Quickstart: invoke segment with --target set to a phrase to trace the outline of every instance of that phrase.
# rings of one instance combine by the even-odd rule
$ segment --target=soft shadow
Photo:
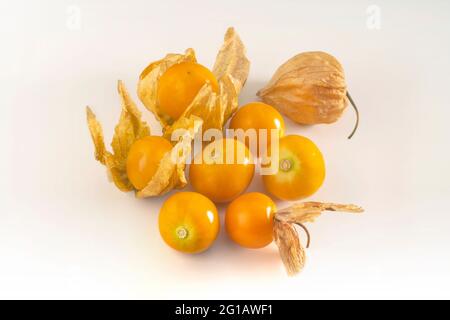
[[[267,82],[249,79],[244,86],[240,94],[239,99],[239,105],[241,106],[247,103],[256,101],[260,101],[260,99],[257,95],[257,92],[265,86]]]

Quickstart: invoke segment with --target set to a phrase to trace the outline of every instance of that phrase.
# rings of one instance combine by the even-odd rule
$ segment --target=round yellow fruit
[[[168,198],[165,202],[160,210],[159,219],[159,230],[162,238],[171,248],[184,253],[199,253],[208,249],[213,243],[217,237],[220,225],[219,218],[216,206],[207,198],[199,193],[191,192],[180,192]]]
[[[321,187],[325,178],[325,164],[323,156],[318,147],[309,139],[305,137],[296,135],[289,135],[280,139],[279,146],[279,169],[277,174],[263,176],[263,181],[266,188],[270,193],[282,200],[297,200],[311,196]]]
[[[130,149],[127,159],[127,174],[128,178],[137,191],[145,188],[151,180],[156,172],[162,159],[166,153],[172,150],[172,144],[167,140],[158,136],[148,136],[134,142]]]

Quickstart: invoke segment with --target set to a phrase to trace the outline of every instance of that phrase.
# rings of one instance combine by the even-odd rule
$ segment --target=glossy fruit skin
[[[325,163],[321,152],[315,144],[309,139],[305,137],[296,135],[289,135],[280,139],[279,148],[279,170],[277,174],[263,176],[263,180],[266,190],[281,200],[297,200],[311,196],[321,187],[325,178]]]
[[[190,181],[195,191],[203,194],[213,201],[219,203],[229,202],[245,191],[253,179],[255,168],[251,154],[247,147],[242,143],[233,139],[222,139],[212,142],[207,146],[195,157],[194,161],[190,166],[189,175]],[[234,148],[234,157],[228,164],[226,161],[227,154],[231,155],[231,148]],[[220,154],[213,155],[213,150],[218,150],[216,149],[221,148]]]
[[[244,131],[255,128],[258,134],[257,145],[258,155],[261,155],[259,138],[260,130],[265,128],[267,131],[267,149],[270,145],[271,139],[271,134],[270,130],[274,129],[278,130],[278,137],[283,137],[285,130],[285,124],[282,115],[273,107],[267,104],[259,102],[252,102],[240,108],[233,117],[230,123],[230,129],[243,129]],[[245,143],[249,148],[249,143],[246,139]]]
[[[127,174],[130,181],[137,190],[141,190],[146,187],[156,172],[160,162],[167,152],[171,151],[172,147],[171,143],[167,140],[161,137],[155,136],[148,136],[134,142],[129,151],[127,159]]]
[[[270,244],[273,240],[273,229],[274,217],[276,210],[276,206],[272,199],[261,193],[254,192],[242,195],[231,202],[226,211],[225,220],[226,232],[233,241],[241,246],[254,249],[262,248]]]
[[[213,73],[205,67],[197,63],[191,62],[184,62],[173,65],[165,71],[158,81],[157,96],[158,103],[161,111],[171,117],[173,120],[177,120],[191,103],[199,91],[205,83],[210,83],[214,92],[218,92],[218,83]]]
[[[169,197],[160,209],[159,220],[159,230],[162,238],[170,247],[180,252],[193,254],[202,252],[208,249],[213,243],[217,237],[220,227],[219,217],[216,206],[207,198],[199,193],[191,192],[180,192]]]

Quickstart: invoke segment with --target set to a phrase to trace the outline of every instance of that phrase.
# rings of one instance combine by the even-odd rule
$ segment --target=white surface
[[[450,3],[446,1],[203,1],[2,1],[0,7],[1,56],[0,63],[1,110],[0,251],[0,298],[281,298],[296,299],[319,298],[450,298],[450,215],[448,201],[450,194],[449,109],[450,53]],[[108,142],[119,115],[116,81],[122,78],[136,99],[135,90],[139,73],[147,64],[169,52],[180,52],[189,47],[196,48],[200,62],[211,67],[227,26],[235,26],[247,47],[252,66],[248,83],[241,96],[241,104],[250,101],[279,65],[294,54],[310,50],[326,50],[340,59],[345,68],[350,89],[361,110],[361,126],[353,141],[345,140],[355,120],[350,108],[335,125],[303,128],[288,122],[289,132],[306,135],[316,141],[326,157],[328,173],[326,183],[312,199],[342,202],[354,202],[367,208],[364,216],[326,215],[309,227],[313,237],[306,268],[297,278],[287,278],[274,246],[256,251],[244,250],[230,243],[223,231],[211,251],[198,256],[185,256],[172,251],[160,239],[156,222],[159,208],[164,198],[140,201],[118,191],[107,182],[104,170],[93,158],[93,149],[85,122],[84,107],[90,104],[103,124]],[[376,4],[381,10],[381,29],[374,30],[367,27],[367,7]],[[146,113],[154,131],[159,130],[153,117]],[[80,9],[80,25],[72,17]],[[256,178],[252,190],[262,190]]]

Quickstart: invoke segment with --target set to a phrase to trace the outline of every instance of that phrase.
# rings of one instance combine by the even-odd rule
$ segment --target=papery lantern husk
[[[281,112],[297,123],[311,125],[311,124],[332,123],[339,119],[348,104],[347,93],[347,89],[344,72],[342,67],[338,60],[331,55],[324,52],[306,52],[295,56],[279,67],[268,84],[258,92],[258,96],[266,103],[275,107]]]

